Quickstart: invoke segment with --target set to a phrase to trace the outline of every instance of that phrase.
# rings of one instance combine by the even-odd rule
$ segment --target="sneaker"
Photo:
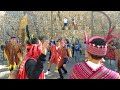
[[[54,70],[54,72],[58,73],[58,70]]]
[[[62,77],[58,78],[56,79],[65,79]]]
[[[67,74],[68,72],[67,71],[62,74]]]
[[[52,72],[48,71],[44,74],[47,75],[48,75]]]
[[[63,67],[66,67],[66,64],[63,64]]]
[[[56,78],[59,79],[64,79],[62,78]]]

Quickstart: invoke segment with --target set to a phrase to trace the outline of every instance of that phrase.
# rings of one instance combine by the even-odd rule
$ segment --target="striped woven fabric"
[[[87,52],[88,52],[92,54],[101,56],[106,55],[107,50],[107,46],[103,47],[99,47],[99,48],[95,46],[90,45],[92,44],[87,44],[87,50],[86,48]]]
[[[113,71],[108,69],[103,65],[97,70],[96,71],[92,71],[92,69],[85,63],[87,62],[83,62],[75,64],[72,70],[72,72],[70,76],[70,79],[118,79],[119,75],[119,73]]]

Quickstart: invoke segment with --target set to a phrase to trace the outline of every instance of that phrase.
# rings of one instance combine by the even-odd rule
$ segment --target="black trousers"
[[[63,67],[63,64],[58,70],[59,74],[61,79],[63,79],[63,75],[61,70],[63,70],[65,74],[66,72],[67,74],[67,70]]]
[[[74,46],[72,49],[72,57],[74,57]]]

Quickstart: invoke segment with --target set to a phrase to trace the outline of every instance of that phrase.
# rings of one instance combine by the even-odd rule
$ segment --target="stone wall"
[[[8,35],[5,33],[8,32],[11,34],[16,34],[16,33],[19,29],[19,24],[20,20],[24,15],[24,13],[27,13],[28,17],[28,24],[30,32],[31,33],[37,35],[45,35],[48,37],[52,36],[55,38],[59,36],[59,35],[65,37],[71,38],[73,36],[77,38],[78,37],[82,39],[83,39],[83,30],[87,31],[91,37],[91,11],[5,11],[4,14],[5,15],[0,15],[0,38],[8,39]],[[94,13],[94,18],[93,25],[95,29],[93,32],[93,35],[100,35],[105,36],[107,32],[108,24],[107,24],[108,22],[106,18],[106,17],[99,13]],[[116,29],[115,33],[120,33],[120,13],[119,11],[103,11],[111,18],[112,24],[113,25],[115,25],[117,30]],[[63,20],[66,16],[68,19],[68,30],[62,30],[63,24]],[[72,18],[74,18],[77,24],[78,28],[77,30],[74,30],[73,26],[72,28],[71,26]],[[52,17],[52,23],[51,20],[51,12],[53,12]],[[53,25],[53,29],[52,27]],[[1,11],[0,13],[1,14]]]

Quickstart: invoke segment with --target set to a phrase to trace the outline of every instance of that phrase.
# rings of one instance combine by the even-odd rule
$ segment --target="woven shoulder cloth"
[[[102,65],[99,69],[93,72],[88,78],[89,79],[118,79],[119,75],[118,73],[111,70]]]
[[[74,68],[73,68],[71,76],[70,74],[70,79],[118,79],[119,77],[119,73],[113,71],[109,69],[108,69],[103,65],[96,70],[97,71],[92,71],[92,69],[85,63],[87,62],[80,62],[82,63],[75,64]]]

